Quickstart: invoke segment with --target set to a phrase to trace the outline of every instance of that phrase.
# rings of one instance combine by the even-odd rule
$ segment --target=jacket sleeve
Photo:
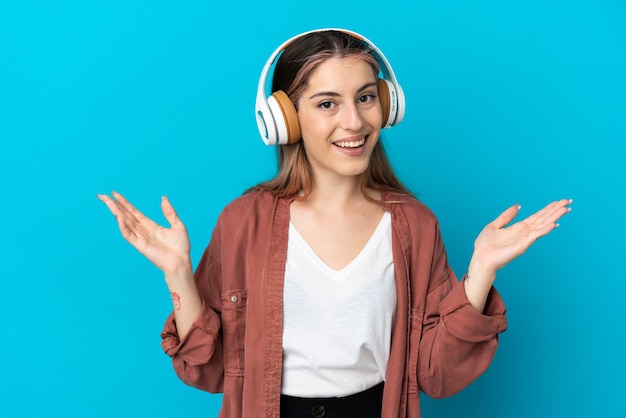
[[[421,390],[432,397],[439,398],[453,395],[470,384],[487,369],[495,354],[498,344],[498,334],[506,330],[507,326],[504,303],[494,287],[490,291],[485,308],[482,314],[474,309],[467,298],[462,280],[459,282],[448,264],[446,254],[438,227],[435,232],[435,242],[422,326],[422,334],[418,357],[418,379]]]
[[[198,317],[184,337],[180,339],[178,335],[173,311],[166,320],[161,336],[162,340],[161,345],[166,354],[171,357],[175,371],[181,380],[188,385],[213,393],[218,393],[223,391],[224,368],[221,323],[221,267],[215,255],[218,244],[214,234],[211,244],[207,247],[195,272],[194,277],[203,303]]]

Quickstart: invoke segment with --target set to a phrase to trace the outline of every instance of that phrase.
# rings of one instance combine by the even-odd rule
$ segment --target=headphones
[[[255,110],[258,129],[262,138],[266,145],[279,145],[295,143],[301,139],[300,128],[295,107],[284,91],[277,91],[266,98],[266,84],[270,69],[280,54],[294,41],[308,34],[327,31],[335,31],[342,32],[360,40],[369,47],[379,63],[383,78],[378,78],[378,93],[383,113],[383,121],[382,128],[393,126],[402,121],[405,111],[405,99],[403,91],[397,81],[391,66],[381,51],[370,41],[358,33],[342,29],[336,29],[330,28],[307,31],[289,39],[277,48],[268,59],[261,73],[258,85]]]

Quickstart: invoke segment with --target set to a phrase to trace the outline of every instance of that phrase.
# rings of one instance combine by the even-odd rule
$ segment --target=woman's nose
[[[357,131],[361,129],[364,124],[364,120],[360,110],[356,104],[346,104],[341,114],[341,124],[344,129],[353,131]]]

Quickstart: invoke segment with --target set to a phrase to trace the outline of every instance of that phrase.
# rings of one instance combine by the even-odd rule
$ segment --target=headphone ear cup
[[[389,84],[385,79],[378,78],[377,82],[377,86],[379,99],[381,105],[382,113],[382,128],[386,128],[389,119],[390,105],[390,101]]]
[[[387,128],[399,123],[404,113],[404,106],[401,107],[402,114],[399,116],[399,110],[398,94],[402,94],[402,100],[403,98],[403,93],[397,91],[395,85],[390,81],[379,78],[378,81],[378,92],[382,110],[383,119],[382,128]]]
[[[289,144],[298,142],[301,138],[301,132],[295,107],[285,92],[279,90],[273,93],[267,100],[277,129],[277,144]]]

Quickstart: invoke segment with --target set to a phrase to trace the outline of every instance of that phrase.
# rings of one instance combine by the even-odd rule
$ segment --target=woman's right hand
[[[190,263],[190,244],[186,227],[178,217],[176,212],[167,197],[162,197],[161,208],[166,220],[170,223],[170,228],[162,227],[144,215],[119,193],[112,192],[111,196],[101,194],[97,196],[109,209],[116,219],[122,236],[142,254],[148,258],[153,264],[165,273],[166,277],[178,273],[181,268],[189,269]]]

